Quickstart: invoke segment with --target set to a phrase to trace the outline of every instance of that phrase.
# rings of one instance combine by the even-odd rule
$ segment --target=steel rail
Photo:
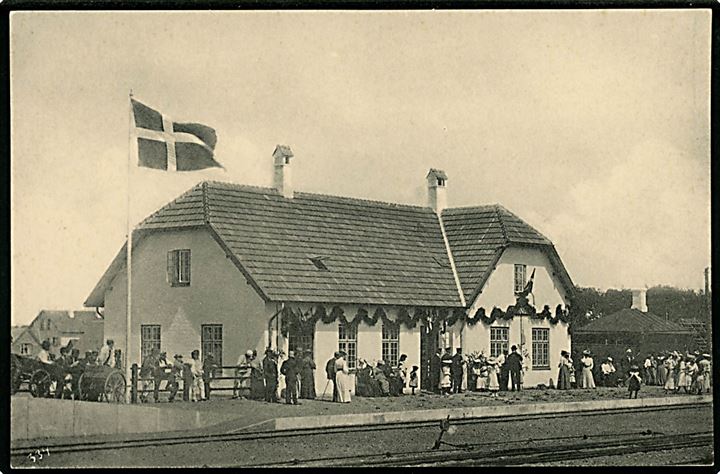
[[[621,440],[626,434],[616,435],[614,439],[587,444],[587,440],[599,436],[613,436],[613,434],[534,439],[534,441],[555,442],[559,439],[584,439],[584,443],[542,446],[526,446],[495,450],[491,449],[462,449],[458,448],[431,452],[427,450],[396,453],[363,454],[357,455],[284,461],[273,463],[242,465],[233,465],[233,467],[355,467],[359,466],[380,467],[459,465],[467,464],[477,466],[502,466],[565,461],[604,456],[613,456],[670,449],[697,447],[701,443],[708,443],[712,446],[712,432],[647,436],[647,434],[637,433]],[[491,444],[521,443],[528,440],[512,440],[499,443],[485,443],[473,445],[487,447]]]
[[[429,421],[405,422],[378,425],[376,424],[298,429],[277,431],[257,431],[230,433],[191,434],[124,440],[97,441],[83,440],[77,443],[54,443],[50,440],[41,440],[18,443],[11,447],[11,457],[25,456],[29,450],[34,449],[34,444],[42,444],[57,453],[82,452],[138,448],[164,445],[251,441],[269,439],[288,438],[302,436],[318,436],[342,433],[379,431],[437,426],[439,419]],[[453,425],[482,424],[503,421],[520,421],[549,418],[555,418],[658,411],[700,408],[708,403],[693,405],[681,405],[612,409],[589,410],[573,412],[534,414],[521,414],[510,416],[450,420]]]

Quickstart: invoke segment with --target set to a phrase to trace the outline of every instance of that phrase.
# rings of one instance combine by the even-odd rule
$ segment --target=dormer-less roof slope
[[[206,226],[265,300],[323,303],[345,303],[457,307],[461,304],[436,214],[428,208],[298,192],[293,199],[285,199],[274,189],[211,182],[198,185],[142,222],[137,233],[139,240],[147,230]],[[125,253],[123,249],[84,304],[91,306],[103,306],[104,292],[117,271],[124,267]],[[328,270],[319,269],[310,258],[320,257]]]
[[[626,308],[617,312],[596,319],[583,326],[576,329],[574,334],[607,333],[611,333],[626,332],[639,334],[643,333],[647,334],[651,333],[660,334],[694,334],[691,330],[682,327],[675,323],[649,312],[643,312],[639,310],[630,308]]]
[[[445,229],[462,289],[467,302],[473,301],[492,272],[504,249],[510,246],[534,246],[543,249],[548,257],[553,268],[569,295],[573,294],[574,286],[551,241],[517,216],[500,205],[481,206],[445,209],[442,214]]]

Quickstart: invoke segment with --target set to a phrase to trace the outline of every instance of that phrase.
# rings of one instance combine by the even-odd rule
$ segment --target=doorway
[[[438,340],[439,331],[437,325],[431,326],[421,325],[420,329],[421,341],[420,339],[421,362],[420,370],[421,386],[422,390],[432,391],[435,387],[432,387],[431,366],[431,360],[439,347]]]

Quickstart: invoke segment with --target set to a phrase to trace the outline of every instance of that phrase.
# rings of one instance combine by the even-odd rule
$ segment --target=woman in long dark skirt
[[[559,365],[559,371],[558,376],[557,389],[566,390],[571,388],[570,379],[570,370],[573,370],[572,365],[569,360],[569,354],[565,351],[561,351],[561,359]]]
[[[300,374],[301,382],[300,398],[305,399],[315,399],[316,397],[314,374],[316,368],[316,364],[312,359],[312,351],[307,350],[304,357]]]

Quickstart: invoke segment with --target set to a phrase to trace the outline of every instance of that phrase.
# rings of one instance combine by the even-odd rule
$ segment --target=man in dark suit
[[[278,371],[277,362],[274,351],[269,348],[266,351],[266,355],[263,361],[263,372],[265,383],[265,401],[273,403],[278,402],[277,397]]]
[[[505,348],[498,357],[498,363],[500,367],[499,380],[500,387],[499,391],[508,391],[509,372],[509,368],[507,362],[508,352]]]
[[[512,388],[510,389],[513,391],[517,390],[520,391],[520,379],[522,367],[522,362],[523,358],[517,351],[517,346],[513,345],[511,348],[511,353],[507,357],[506,363],[510,374]]]
[[[462,393],[463,364],[464,362],[461,348],[456,348],[456,354],[452,358],[451,370],[452,388],[452,393]]]
[[[439,384],[441,367],[441,363],[442,351],[438,348],[435,354],[431,356],[430,365],[430,375],[429,379],[430,383],[430,390],[435,393],[439,393]]]
[[[294,356],[294,351],[288,351],[288,359],[283,362],[279,371],[285,376],[286,389],[285,390],[287,404],[293,404],[298,405],[297,391],[299,367],[297,361]]]
[[[337,350],[331,359],[328,360],[325,367],[327,379],[332,382],[333,386],[333,397],[332,402],[339,402],[339,395],[337,390],[336,381],[336,373],[337,373],[335,364],[340,355],[340,354]]]
[[[623,358],[621,359],[620,364],[621,374],[619,378],[621,383],[624,385],[625,380],[629,377],[630,368],[636,365],[636,361],[632,351],[632,349],[628,348]]]

